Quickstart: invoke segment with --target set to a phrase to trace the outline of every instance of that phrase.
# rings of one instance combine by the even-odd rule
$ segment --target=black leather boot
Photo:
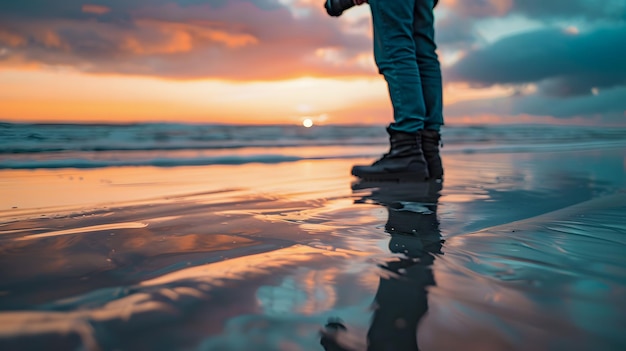
[[[421,135],[394,131],[388,128],[387,131],[390,136],[390,151],[381,158],[369,166],[361,165],[357,165],[352,168],[352,175],[365,180],[396,181],[423,181],[429,177],[427,165],[422,148]]]
[[[441,140],[440,132],[431,130],[420,130],[421,138],[421,145],[428,168],[430,179],[434,179],[443,180],[443,168],[439,148]]]

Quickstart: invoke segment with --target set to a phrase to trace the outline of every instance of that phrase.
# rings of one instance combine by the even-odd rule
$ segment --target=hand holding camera
[[[344,11],[356,5],[361,5],[367,2],[367,0],[325,0],[325,7],[327,12],[330,16],[337,17],[341,15]]]

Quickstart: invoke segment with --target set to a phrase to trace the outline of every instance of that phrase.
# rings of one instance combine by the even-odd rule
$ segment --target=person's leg
[[[423,96],[426,108],[426,116],[424,124],[424,128],[421,132],[421,144],[428,167],[430,177],[436,179],[443,179],[443,168],[439,150],[441,138],[439,131],[444,122],[443,117],[443,104],[442,79],[439,59],[436,50],[433,7],[437,4],[432,0],[415,0],[413,31],[413,37],[416,44],[416,61],[420,71]]]
[[[421,181],[428,177],[428,170],[422,149],[421,136],[420,132],[424,127],[426,108],[422,92],[422,86],[418,65],[416,59],[416,47],[413,37],[414,10],[415,0],[370,0],[374,31],[374,57],[380,72],[385,78],[387,82],[394,113],[394,122],[390,124],[387,130],[390,136],[390,151],[379,160],[370,166],[355,165],[352,169],[352,174],[363,179],[378,180],[412,180]]]
[[[420,75],[420,67],[418,67],[416,45],[414,41],[414,28],[415,0],[370,0],[369,3],[371,8],[374,34],[374,57],[379,70],[386,80],[393,108],[394,122],[390,124],[389,130],[408,133],[415,133],[424,128],[424,122],[426,118],[427,110],[424,100]]]
[[[435,5],[434,0],[415,0],[413,27],[413,39],[415,43],[416,61],[419,69],[423,98],[425,105],[425,118],[424,125],[425,129],[440,131],[440,126],[444,124],[443,117],[443,105],[442,78],[439,59],[436,50],[434,27],[434,18],[433,9]]]

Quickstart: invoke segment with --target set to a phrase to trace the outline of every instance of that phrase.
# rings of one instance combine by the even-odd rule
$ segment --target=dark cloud
[[[626,23],[626,0],[608,0],[602,1],[584,0],[442,0],[443,10],[437,24],[437,32],[439,44],[444,48],[461,49],[474,46],[485,40],[478,34],[478,30],[485,22],[500,19],[503,25],[508,18],[525,18],[536,23],[542,23],[550,25],[561,24],[565,21],[573,21],[584,26],[591,27],[596,25],[621,24]]]
[[[607,20],[622,21],[626,19],[626,1],[622,0],[604,0],[600,1],[586,0],[515,0],[511,9],[511,12],[523,14],[531,18],[540,19],[579,18],[590,20]]]
[[[451,39],[442,42],[444,48],[451,45],[464,50],[462,58],[450,67],[444,68],[444,78],[449,82],[464,82],[476,87],[506,86],[516,88],[518,93],[503,98],[466,101],[446,106],[445,113],[449,116],[480,116],[484,115],[505,116],[550,116],[560,118],[593,118],[613,123],[623,123],[626,117],[626,49],[626,1],[556,0],[449,0],[445,2],[447,23],[438,30],[447,30]],[[498,18],[501,25],[514,16],[527,18],[536,23],[544,22],[544,29],[528,31],[502,37],[491,43],[475,34],[484,22]],[[561,28],[568,22],[579,24],[580,28]],[[492,22],[490,28],[496,28]]]
[[[596,95],[582,95],[565,98],[545,96],[540,94],[518,95],[507,97],[469,101],[465,101],[446,106],[445,113],[449,116],[473,116],[488,115],[511,116],[523,115],[550,116],[559,118],[586,117],[602,118],[606,122],[624,123],[626,119],[626,88],[621,87],[604,90],[598,89]]]
[[[370,52],[371,41],[366,30],[361,34],[346,34],[341,28],[342,22],[329,17],[324,13],[321,5],[304,9],[309,15],[294,16],[289,9],[275,0],[238,0],[180,1],[147,0],[92,2],[85,8],[85,3],[73,0],[64,1],[58,6],[39,0],[22,3],[2,0],[0,6],[0,65],[32,64],[73,66],[87,72],[136,74],[151,75],[169,78],[278,79],[302,75],[314,75],[318,76],[372,73],[371,68],[353,64],[363,52]]]
[[[543,95],[533,95],[520,98],[514,105],[514,113],[525,113],[535,115],[547,115],[562,118],[578,116],[587,117],[602,115],[608,118],[623,122],[626,118],[626,88],[615,88],[606,90],[598,90],[598,95],[594,95],[578,96],[564,100]]]
[[[475,24],[473,20],[460,17],[453,13],[450,13],[449,15],[436,22],[436,41],[439,47],[464,47],[468,43],[476,42],[479,38],[475,30]]]
[[[504,38],[486,47],[472,51],[447,70],[445,75],[448,80],[468,82],[476,86],[511,85],[538,83],[542,92],[550,95],[563,96],[583,94],[591,94],[592,89],[626,85],[626,59],[626,25],[602,28],[578,34],[555,28],[524,33]]]
[[[14,16],[21,16],[29,18],[38,17],[53,18],[57,19],[62,18],[69,18],[84,17],[82,9],[85,4],[103,6],[111,9],[114,12],[126,13],[132,10],[140,8],[160,7],[167,4],[174,3],[183,8],[201,6],[207,6],[216,9],[226,6],[231,0],[124,0],[97,0],[93,1],[85,0],[67,0],[56,2],[52,4],[47,0],[11,1],[13,0],[0,0],[0,16],[7,18]],[[283,7],[278,0],[239,0],[239,1],[251,3],[257,7],[264,10],[270,10]]]

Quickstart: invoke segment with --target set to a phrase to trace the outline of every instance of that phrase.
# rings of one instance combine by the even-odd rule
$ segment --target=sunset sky
[[[370,12],[367,5],[349,10],[341,18],[331,18],[324,12],[322,0],[104,0],[96,1],[0,0],[0,121],[119,122],[149,121],[231,123],[298,123],[308,117],[319,123],[389,123],[391,108],[384,80],[376,71],[372,55]],[[552,123],[626,125],[626,0],[442,0],[436,10],[436,34],[445,82],[445,117],[448,124],[485,123]]]

